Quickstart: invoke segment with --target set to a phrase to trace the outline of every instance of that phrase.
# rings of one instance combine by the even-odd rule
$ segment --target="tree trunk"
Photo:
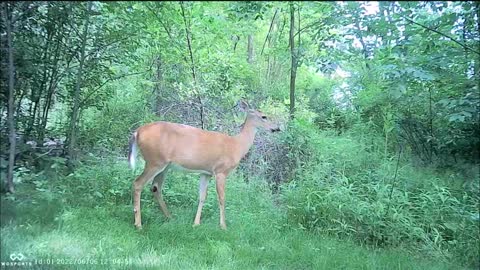
[[[17,104],[22,104],[22,102],[25,96],[25,92],[23,90],[20,94],[20,95],[17,100]],[[17,106],[16,109],[15,115],[18,117],[22,114],[23,114],[21,108],[21,106]],[[22,89],[18,82],[17,83],[17,89]]]
[[[90,16],[91,2],[87,2],[87,10],[86,14],[85,23],[82,35],[81,53],[79,67],[77,74],[76,81],[74,96],[74,103],[71,120],[70,127],[69,135],[68,156],[68,165],[70,169],[73,169],[76,158],[76,140],[77,120],[79,112],[80,96],[80,92],[82,84],[83,69],[85,58],[85,53],[86,43],[88,35],[89,22]]]
[[[473,29],[477,31],[478,33],[480,30],[480,4],[478,1],[475,3],[476,17],[474,17],[474,25],[477,25]],[[480,61],[477,57],[476,60],[474,57],[473,62],[474,60],[473,69],[473,75],[477,77],[477,79],[480,75]],[[480,42],[477,42],[476,48],[478,52],[479,50],[480,52]]]
[[[14,107],[14,66],[13,59],[12,36],[12,22],[11,13],[9,9],[9,4],[5,2],[3,4],[4,13],[4,17],[6,22],[7,42],[8,64],[8,113],[7,120],[9,128],[9,140],[10,144],[9,153],[8,167],[6,183],[8,192],[13,193],[14,191],[13,175],[15,154],[16,142],[15,126]]]
[[[200,116],[201,128],[205,130],[204,115],[204,107],[203,102],[199,93],[198,94],[197,86],[197,82],[195,65],[191,45],[191,37],[185,14],[183,3],[183,0],[180,4],[182,16],[184,21],[186,36],[188,49],[191,63],[192,76],[194,81],[194,90],[196,93],[199,105]]]
[[[434,153],[433,138],[434,134],[433,133],[433,120],[432,101],[432,87],[430,86],[428,87],[429,97],[429,131],[430,139],[429,143],[430,149],[430,163],[432,163],[433,151]]]
[[[233,45],[233,52],[237,51],[236,50],[236,48],[240,39],[241,38],[237,35],[233,35],[232,37]]]
[[[359,18],[355,16],[355,25],[358,30],[359,42],[360,42],[362,46],[363,56],[364,54],[364,59],[367,60],[368,58],[368,53],[366,44],[364,40],[361,28],[359,22]],[[368,68],[368,63],[367,66]]]
[[[383,20],[384,25],[388,26],[386,31],[382,34],[382,41],[386,43],[384,44],[388,47],[390,46],[390,42],[392,38],[391,29],[390,25],[391,25],[390,7],[390,3],[386,2],[379,2],[379,12],[382,22]]]
[[[264,50],[266,44],[270,49],[271,47],[271,42],[274,31],[275,22],[277,17],[278,11],[278,9],[276,9],[271,21],[270,24],[269,30],[265,38],[265,40],[262,47],[260,55],[263,55]],[[272,68],[272,62],[270,54],[268,54],[267,57],[267,68],[265,77],[267,82],[270,83],[270,82],[272,75],[271,76]]]
[[[275,20],[278,12],[278,9],[276,9],[271,21],[270,25],[269,30],[265,39],[263,46],[262,45],[261,55],[263,55],[263,50],[264,52],[265,44],[267,43],[267,39],[269,42],[270,38],[269,40],[270,35],[272,32],[272,30],[274,23]]]
[[[38,140],[43,141],[45,135],[45,131],[48,120],[48,116],[53,100],[56,88],[58,77],[58,65],[60,52],[61,38],[58,38],[56,42],[54,56],[50,78],[48,85],[47,91],[47,95],[45,99],[45,103],[43,107],[42,114],[38,128]],[[61,31],[63,30],[63,26],[60,30]]]
[[[297,62],[295,48],[294,32],[295,22],[295,11],[292,1],[290,4],[290,38],[289,38],[291,57],[291,65],[290,88],[290,119],[294,119],[295,107],[295,84],[296,76]]]
[[[162,94],[165,88],[163,74],[163,63],[161,54],[159,53],[156,60],[156,75],[155,82],[156,80],[155,89],[154,100],[152,108],[155,115],[160,116],[160,110],[162,106]]]
[[[47,77],[48,63],[50,59],[49,53],[52,35],[52,31],[48,31],[45,45],[43,51],[42,61],[43,67],[42,78],[39,85],[38,89],[32,88],[32,99],[31,97],[32,103],[29,113],[29,117],[30,117],[28,126],[26,132],[26,136],[28,139],[31,135],[32,131],[36,131],[35,138],[38,139],[38,130],[37,128],[39,124],[39,118],[38,120],[39,113],[39,109],[42,95],[48,78]],[[33,106],[33,112],[32,109],[32,104]]]
[[[253,36],[254,35],[250,34],[248,36],[248,41],[247,52],[248,54],[247,61],[250,64],[254,63],[253,62]]]

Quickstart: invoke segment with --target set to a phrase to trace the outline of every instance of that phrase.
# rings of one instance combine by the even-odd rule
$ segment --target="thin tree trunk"
[[[271,67],[271,58],[269,54],[267,57],[267,64],[266,79],[267,82],[270,83],[270,79]]]
[[[474,27],[474,31],[478,32],[476,33],[480,32],[480,3],[478,0],[475,4],[476,16],[474,16],[474,25],[477,27]],[[480,75],[480,60],[477,58],[476,60],[474,57],[473,62],[474,60],[473,69],[473,75],[477,77],[477,79]],[[479,52],[480,50],[480,42],[477,42],[476,48]]]
[[[37,115],[39,115],[39,109],[41,98],[43,94],[44,89],[47,82],[47,63],[49,60],[49,52],[52,35],[51,32],[48,32],[43,54],[42,58],[43,68],[42,78],[37,92],[32,92],[33,113],[30,109],[30,111],[28,128],[26,134],[27,138],[30,137],[32,131],[35,130],[36,133],[34,137],[38,139],[38,132],[37,128],[39,124]]]
[[[160,53],[157,57],[156,62],[156,76],[155,81],[156,79],[155,91],[153,109],[155,115],[160,116],[160,111],[162,103],[162,94],[164,90],[164,86],[163,69],[163,63],[161,54]]]
[[[281,65],[277,63],[279,62],[277,60],[277,56],[274,54],[271,59],[269,55],[268,58],[268,64],[267,73],[266,78],[267,76],[267,82],[270,82],[270,78],[274,78],[279,74],[281,70]],[[268,40],[268,48],[274,47],[277,41],[278,41],[278,37],[284,36],[283,35],[283,31],[285,27],[287,21],[286,16],[282,16],[283,18],[281,25],[278,31],[275,31],[277,22],[274,25],[273,23],[272,34]],[[277,21],[281,19],[277,16]]]
[[[296,58],[294,34],[295,20],[295,10],[292,2],[290,2],[290,39],[289,39],[291,55],[291,65],[290,88],[290,119],[294,119],[295,107],[295,87],[296,73],[297,65]]]
[[[191,45],[191,37],[185,14],[183,3],[183,2],[184,1],[180,2],[181,11],[185,27],[186,36],[188,49],[191,63],[192,76],[194,81],[194,87],[197,97],[199,104],[200,117],[201,127],[203,129],[205,129],[204,116],[204,107],[203,102],[199,93],[197,90],[197,82],[195,65]]]
[[[429,94],[429,131],[430,139],[429,143],[430,149],[430,163],[432,163],[433,151],[433,120],[432,101],[432,92],[431,87],[428,88]]]
[[[276,9],[271,21],[270,25],[269,30],[265,39],[263,46],[262,45],[261,55],[263,55],[263,52],[268,39],[269,39],[270,33],[272,32],[272,28],[276,17],[278,12],[278,9]]]
[[[389,11],[390,3],[384,2],[379,2],[379,12],[380,16],[383,21],[385,25],[390,25],[391,21],[390,20],[390,15]],[[391,34],[391,30],[389,26],[388,28],[382,36],[382,41],[384,41],[386,46],[388,47],[390,45],[390,41],[392,37]]]
[[[83,30],[82,37],[81,52],[79,68],[77,73],[75,89],[73,102],[74,102],[70,126],[69,138],[68,153],[69,158],[68,161],[68,165],[70,169],[73,169],[76,158],[76,140],[77,120],[79,112],[80,96],[80,92],[82,84],[83,68],[84,66],[86,41],[87,41],[90,16],[91,2],[88,2],[84,28]]]
[[[300,49],[301,47],[301,30],[300,32],[301,27],[301,23],[300,8],[301,7],[299,3],[298,9],[297,7],[298,24],[297,28],[298,30],[297,32],[298,36],[298,40],[296,56],[296,69],[299,65],[299,63],[301,63],[302,58],[302,54]]]
[[[253,62],[253,36],[254,35],[250,34],[248,36],[248,41],[247,52],[248,54],[247,61],[250,64],[254,63]]]
[[[40,98],[43,93],[44,83],[42,82],[36,93],[32,93],[32,102],[30,106],[29,115],[29,123],[26,132],[26,137],[29,138],[34,130],[37,130],[35,129],[36,123],[37,123],[36,118],[38,114],[38,109],[40,102]],[[46,80],[45,76],[42,80]],[[35,134],[35,138],[36,136],[38,134]]]
[[[52,76],[49,76],[50,60],[51,53],[49,52],[52,44],[55,33],[54,30],[49,30],[47,36],[45,53],[43,61],[43,77],[41,86],[39,90],[39,94],[37,97],[37,101],[35,105],[34,112],[34,118],[33,124],[35,131],[35,136],[37,140],[43,140],[43,135],[41,130],[42,122],[42,116],[43,114],[41,110],[42,106],[41,105],[41,98],[44,92],[47,87],[47,82],[52,79]],[[45,103],[43,107],[45,107],[47,102],[44,98]]]
[[[15,122],[14,111],[14,66],[13,59],[12,36],[12,28],[11,21],[12,23],[11,13],[9,9],[9,4],[5,2],[3,5],[4,13],[4,17],[6,21],[7,40],[8,66],[8,113],[7,120],[9,128],[9,140],[10,144],[7,177],[7,191],[13,194],[14,190],[13,175],[16,144]]]
[[[65,75],[65,72],[63,72],[59,73],[58,65],[59,61],[58,54],[55,61],[55,64],[54,71],[51,77],[52,78],[50,82],[48,94],[46,102],[46,109],[42,122],[42,130],[45,131],[49,113],[52,105],[54,101],[55,93],[58,87],[59,82],[60,82]],[[65,71],[70,69],[70,65],[73,59],[73,52],[71,55],[66,57],[66,63],[64,66]],[[44,133],[39,136],[39,140],[43,140]],[[63,33],[63,36],[69,36],[69,33]],[[62,28],[63,31],[66,28]],[[60,40],[57,42],[61,42],[61,38]]]
[[[298,35],[298,46],[302,45],[301,44],[301,33],[300,28],[301,30],[301,23],[300,10],[300,6],[299,4],[297,11],[298,20],[298,24],[297,28],[299,29],[297,33]]]
[[[59,60],[60,48],[61,38],[59,38],[56,43],[52,69],[49,82],[47,91],[47,95],[45,99],[45,105],[43,106],[42,115],[38,129],[38,140],[42,141],[44,139],[46,126],[48,119],[49,110],[50,110],[52,102],[56,88],[56,82],[58,74],[58,64]],[[62,29],[59,30],[62,31]]]
[[[17,100],[17,104],[22,104],[23,99],[25,96],[25,92],[22,91],[19,98]],[[18,106],[17,105],[15,114],[17,117],[22,114],[21,106]],[[18,82],[17,83],[17,89],[22,89]]]
[[[357,17],[355,17],[355,23],[356,27],[358,30],[359,40],[362,46],[362,50],[364,55],[364,59],[367,60],[368,58],[368,53],[366,45],[364,41],[362,31],[360,27],[359,20],[359,18]],[[368,68],[368,63],[367,66]]]
[[[235,34],[232,38],[233,44],[233,52],[237,51],[236,50],[236,48],[240,39],[240,36],[236,35]]]

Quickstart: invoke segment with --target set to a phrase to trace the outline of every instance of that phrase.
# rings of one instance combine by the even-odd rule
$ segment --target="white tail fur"
[[[135,169],[136,158],[137,154],[137,132],[134,132],[130,140],[129,149],[129,163],[130,167],[132,170]]]

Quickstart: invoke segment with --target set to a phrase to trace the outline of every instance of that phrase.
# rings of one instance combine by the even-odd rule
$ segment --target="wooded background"
[[[245,118],[235,105],[243,98],[279,123],[284,130],[278,135],[260,133],[238,170],[246,182],[256,181],[264,183],[283,198],[288,222],[309,230],[326,230],[338,237],[351,237],[366,244],[396,246],[407,243],[438,252],[445,258],[457,258],[463,265],[478,266],[479,149],[480,3],[472,1],[451,2],[50,2],[2,2],[0,113],[2,191],[14,192],[15,187],[33,183],[36,192],[58,193],[73,188],[67,178],[107,161],[125,166],[128,140],[131,132],[143,124],[160,120],[176,122],[234,135]],[[105,183],[105,189],[72,184],[76,191],[119,203],[130,194],[128,188],[113,187]]]

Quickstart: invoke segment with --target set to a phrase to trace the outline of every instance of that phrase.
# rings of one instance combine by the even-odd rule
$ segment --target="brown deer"
[[[215,177],[217,193],[220,211],[220,227],[226,230],[225,213],[225,185],[228,174],[237,167],[240,161],[246,154],[253,143],[257,128],[263,128],[273,132],[280,131],[279,127],[268,120],[266,115],[259,111],[250,108],[246,102],[239,101],[240,107],[247,115],[240,133],[235,136],[230,136],[222,133],[204,130],[186,125],[161,121],[145,125],[137,129],[133,134],[130,140],[129,155],[130,167],[134,169],[137,149],[138,147],[145,161],[145,167],[143,173],[133,182],[134,223],[138,230],[142,228],[140,204],[141,193],[144,185],[153,179],[152,191],[163,213],[168,218],[172,217],[162,197],[162,185],[164,181],[167,169],[172,166],[200,174],[199,195],[199,203],[193,226],[200,225],[200,219],[203,205],[207,195],[208,182],[211,176]]]

